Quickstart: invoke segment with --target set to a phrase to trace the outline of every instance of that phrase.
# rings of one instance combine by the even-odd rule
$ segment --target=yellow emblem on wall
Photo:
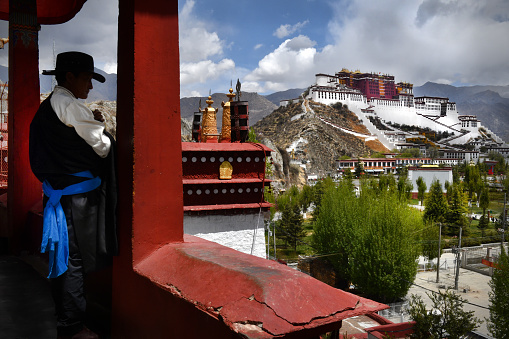
[[[219,172],[219,179],[228,180],[228,179],[232,179],[233,168],[229,161],[225,161],[220,165]]]

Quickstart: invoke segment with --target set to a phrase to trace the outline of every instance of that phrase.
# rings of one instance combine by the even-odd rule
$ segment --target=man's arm
[[[103,133],[104,129],[104,125],[103,123],[104,119],[101,112],[97,110],[93,112],[89,110],[86,106],[80,103],[74,103],[70,105],[66,111],[73,111],[66,115],[66,121],[63,121],[66,125],[74,127],[78,135],[88,143],[100,157],[104,158],[108,155],[111,145],[110,139]]]

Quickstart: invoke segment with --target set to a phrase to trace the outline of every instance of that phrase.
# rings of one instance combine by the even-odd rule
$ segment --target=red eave
[[[419,171],[451,171],[452,169],[452,167],[408,167],[408,170]]]
[[[37,0],[37,8],[38,24],[60,24],[71,20],[81,9],[86,0]],[[7,21],[9,20],[9,0],[0,0],[0,19]]]
[[[266,209],[270,208],[273,204],[266,202],[261,203],[257,203],[237,204],[233,204],[211,205],[198,205],[184,206],[184,212],[190,212],[211,211],[217,211],[222,210],[222,211],[238,209],[260,209],[258,208]]]
[[[278,263],[239,252],[221,245],[192,236],[184,235],[184,243],[170,243],[158,249],[135,267],[135,271],[148,279],[159,287],[190,303],[224,323],[234,331],[247,338],[273,338],[301,331],[301,337],[311,337],[340,327],[341,320],[358,315],[365,314],[388,308],[388,306],[334,288],[294,269]]]
[[[273,181],[269,179],[262,180],[264,179],[256,178],[238,178],[236,179],[223,180],[221,179],[184,179],[182,180],[184,185],[199,184],[231,184],[254,183],[259,183],[264,182],[268,184],[269,183]]]
[[[271,152],[272,150],[266,146],[262,144],[250,143],[251,142],[243,143],[204,143],[186,142],[182,142],[182,152],[191,151],[216,151],[221,152],[230,151],[234,152],[239,151],[260,151]]]

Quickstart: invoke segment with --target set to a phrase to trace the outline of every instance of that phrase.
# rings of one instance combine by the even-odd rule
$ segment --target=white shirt
[[[99,121],[95,120],[92,111],[81,102],[67,89],[57,85],[54,89],[50,102],[53,109],[56,113],[59,119],[67,126],[74,127],[78,135],[86,141],[100,157],[104,158],[108,155],[111,145],[110,139],[103,133],[104,129],[104,123]]]

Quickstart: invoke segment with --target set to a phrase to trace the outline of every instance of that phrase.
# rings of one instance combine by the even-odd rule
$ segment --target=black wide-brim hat
[[[55,75],[59,73],[68,72],[89,72],[93,74],[93,79],[94,79],[102,83],[104,83],[106,79],[100,74],[94,72],[94,62],[93,57],[85,53],[79,52],[72,51],[68,52],[61,53],[57,55],[56,64],[55,70],[43,70],[42,75]]]

